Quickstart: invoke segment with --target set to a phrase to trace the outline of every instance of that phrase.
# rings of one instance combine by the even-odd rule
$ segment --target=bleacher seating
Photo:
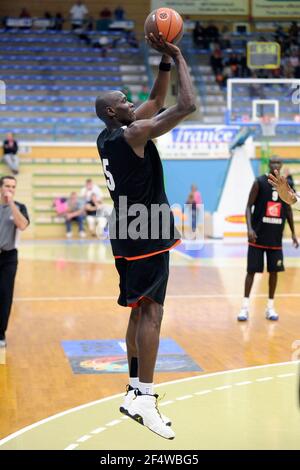
[[[122,38],[119,48],[117,44],[105,54],[99,49],[86,44],[70,31],[52,31],[12,30],[8,31],[0,30],[0,75],[6,86],[6,104],[0,106],[1,123],[0,128],[1,134],[11,131],[17,134],[18,140],[39,140],[42,136],[42,140],[71,140],[82,136],[82,140],[94,140],[101,124],[95,115],[94,106],[95,98],[99,92],[115,89],[122,89],[125,85],[130,87],[134,98],[149,79],[141,50],[128,46],[121,31],[100,32],[112,39]],[[92,40],[96,40],[101,34],[95,31],[89,33]]]
[[[65,238],[65,229],[64,218],[57,216],[53,206],[53,201],[55,197],[68,197],[72,191],[78,191],[84,186],[86,178],[92,178],[96,184],[100,186],[104,196],[104,203],[110,208],[111,201],[107,191],[105,179],[102,173],[102,168],[98,158],[30,158],[24,155],[21,159],[21,171],[22,177],[18,178],[17,199],[19,198],[28,208],[31,219],[31,224],[24,234],[23,238],[47,238],[51,237],[60,238]],[[6,173],[6,166],[0,161],[0,176]]]

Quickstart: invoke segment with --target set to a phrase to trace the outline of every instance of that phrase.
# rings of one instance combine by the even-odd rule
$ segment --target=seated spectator
[[[110,9],[106,7],[104,8],[102,8],[104,9],[100,11],[100,18],[105,19],[111,19],[112,17],[112,13]]]
[[[62,197],[56,197],[53,202],[53,206],[55,209],[57,215],[62,215],[66,213],[68,209],[68,203],[66,198]]]
[[[63,24],[65,20],[64,19],[61,13],[57,12],[54,19],[54,24],[53,29],[57,31],[61,31],[63,28]]]
[[[48,11],[47,10],[44,14],[44,19],[47,19],[49,21],[49,25],[45,28],[48,30],[52,30],[53,29],[53,25],[54,23],[52,14]]]
[[[117,7],[114,12],[115,20],[120,21],[124,20],[124,14],[125,12],[123,8],[121,7],[123,6],[117,6]]]
[[[19,173],[19,158],[17,154],[18,152],[18,144],[16,140],[14,138],[13,133],[8,133],[7,136],[6,140],[4,140],[3,145],[3,154],[4,152],[3,159],[5,163],[6,163],[13,173],[15,175]]]
[[[78,224],[79,232],[81,238],[87,237],[86,236],[83,226],[84,218],[84,207],[82,201],[78,197],[77,192],[72,192],[67,202],[68,208],[64,214],[65,218],[66,230],[66,237],[71,239],[72,235],[72,222],[76,222]]]
[[[70,10],[71,22],[71,26],[73,30],[77,28],[81,28],[84,23],[86,17],[88,13],[88,10],[81,0],[78,0],[72,7]]]
[[[220,35],[218,27],[213,24],[214,23],[209,23],[205,31],[205,35],[208,39],[212,41],[216,41],[218,40]]]
[[[86,182],[85,186],[80,190],[80,198],[84,200],[85,203],[91,200],[92,193],[96,195],[98,201],[103,199],[103,195],[101,190],[99,186],[95,184],[94,184],[92,179],[87,179]]]
[[[195,45],[201,47],[205,48],[207,47],[207,43],[205,40],[205,28],[201,25],[199,21],[196,21],[194,29],[192,35],[193,33],[193,41]]]
[[[213,52],[210,58],[210,63],[212,68],[215,75],[217,75],[220,73],[222,73],[223,67],[223,63],[222,52],[220,48],[216,48]]]
[[[103,238],[104,234],[104,230],[107,225],[107,214],[104,205],[102,201],[97,199],[97,195],[93,193],[90,200],[85,204],[85,211],[87,218],[87,222],[90,233],[93,237],[98,235],[99,238]]]
[[[31,18],[31,16],[27,9],[25,8],[24,7],[21,11],[21,12],[19,17],[22,18]]]

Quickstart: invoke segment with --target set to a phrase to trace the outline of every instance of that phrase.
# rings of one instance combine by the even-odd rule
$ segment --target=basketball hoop
[[[272,117],[267,115],[264,116],[260,118],[260,123],[262,134],[265,137],[271,137],[276,135],[276,131],[277,119],[276,117]]]

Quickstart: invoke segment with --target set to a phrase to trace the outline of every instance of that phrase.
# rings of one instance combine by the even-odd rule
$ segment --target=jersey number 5
[[[107,168],[109,164],[108,159],[103,159],[103,168],[106,179],[107,186],[110,191],[114,191],[115,187],[115,183],[113,177],[113,176],[110,171],[107,170]]]

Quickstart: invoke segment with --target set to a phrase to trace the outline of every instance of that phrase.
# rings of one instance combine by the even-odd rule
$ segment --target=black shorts
[[[127,260],[124,258],[118,258],[114,261],[120,277],[120,294],[118,300],[118,304],[123,306],[136,307],[142,298],[147,298],[152,300],[161,305],[164,304],[169,273],[169,250],[162,253],[148,257],[135,260]]]
[[[267,272],[279,272],[284,271],[283,257],[283,253],[282,249],[270,249],[260,248],[249,245],[248,248],[247,273],[262,273],[264,270],[264,253],[266,253],[267,259]]]

